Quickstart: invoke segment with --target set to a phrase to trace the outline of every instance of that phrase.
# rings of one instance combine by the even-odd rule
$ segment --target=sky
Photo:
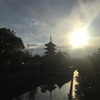
[[[86,56],[84,55],[90,54],[100,47],[99,40],[100,42],[100,0],[0,0],[0,28],[5,27],[10,28],[10,29],[15,31],[16,32],[16,36],[20,37],[23,41],[25,45],[30,44],[32,44],[31,47],[26,47],[29,48],[33,48],[34,51],[32,52],[35,54],[43,54],[44,50],[44,44],[48,43],[50,40],[50,33],[52,37],[52,42],[57,45],[57,49],[63,52],[67,52],[71,54],[72,56],[77,57]],[[89,38],[88,41],[88,45],[87,45],[82,48],[73,49],[69,41],[70,41],[70,37],[72,33],[82,28],[86,28],[87,34]]]

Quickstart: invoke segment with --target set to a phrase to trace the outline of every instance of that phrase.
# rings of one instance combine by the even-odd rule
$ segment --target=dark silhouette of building
[[[72,68],[68,68],[70,67],[70,55],[68,54],[65,55],[65,54],[59,51],[59,52],[54,51],[57,50],[55,48],[56,46],[53,42],[52,44],[51,36],[50,34],[50,42],[44,45],[47,47],[45,48],[46,52],[44,52],[45,54],[45,56],[43,56],[42,66],[44,67],[40,67],[43,69],[43,73],[45,70],[45,72],[56,73],[64,73],[69,72],[67,73],[72,73]]]
[[[50,42],[44,45],[47,47],[45,48],[46,52],[43,53],[47,54],[45,55],[51,57],[55,55],[57,53],[55,52],[56,48],[55,50],[56,45],[52,43],[51,34],[50,37]]]

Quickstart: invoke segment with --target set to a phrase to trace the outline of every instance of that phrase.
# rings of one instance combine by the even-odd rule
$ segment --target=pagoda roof
[[[56,54],[55,59],[56,59],[60,61],[69,61],[70,59],[70,58],[66,56],[62,53],[60,51]]]
[[[56,52],[54,51],[51,52],[47,51],[43,53],[50,54],[56,54]]]
[[[45,44],[45,46],[57,46],[50,41],[49,43]]]
[[[68,57],[65,56],[59,51],[56,56],[58,57],[56,58],[66,59]]]
[[[43,48],[46,50],[51,50],[49,51],[56,50],[55,48],[51,48],[47,47],[49,48]]]

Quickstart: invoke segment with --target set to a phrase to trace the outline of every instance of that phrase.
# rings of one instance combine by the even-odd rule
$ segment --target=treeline
[[[100,89],[100,49],[97,50],[97,51],[88,56],[84,58],[77,59],[73,59],[73,62],[75,63],[73,63],[76,67],[79,73],[79,77],[77,79],[78,83],[79,81],[79,86],[77,86],[77,89],[76,94],[79,99],[80,100],[100,100],[100,93],[99,95]]]
[[[14,31],[7,28],[0,28],[0,81],[1,79],[0,86],[3,87],[9,86],[8,85],[8,83],[15,82],[15,83],[17,82],[18,83],[20,79],[20,82],[24,81],[21,79],[25,79],[25,81],[26,81],[31,78],[34,76],[32,75],[40,72],[39,69],[39,62],[41,58],[41,57],[37,55],[37,56],[32,57],[32,56],[28,50],[26,50],[23,42],[21,38],[16,36],[16,33]],[[35,64],[38,63],[37,65]]]
[[[23,42],[21,38],[16,36],[16,33],[12,30],[5,28],[0,28],[0,64],[22,64],[20,63],[24,62],[28,63],[30,60],[31,55],[30,54],[28,50],[26,50]]]
[[[66,57],[60,52],[59,52],[55,55],[51,57],[50,55],[50,57],[46,56],[47,55],[40,57],[42,56],[37,55],[33,56],[32,55],[29,50],[26,50],[23,42],[21,38],[16,36],[16,33],[12,30],[5,28],[0,28],[0,67],[1,65],[0,70],[0,74],[1,78],[6,80],[6,79],[10,80],[8,79],[13,79],[14,77],[12,76],[15,76],[15,78],[19,76],[20,75],[19,79],[22,76],[28,75],[29,73],[29,76],[31,72],[32,74],[36,73],[35,74],[42,73],[46,73],[50,72],[53,73],[57,72],[62,73],[64,72],[65,74],[68,69],[67,68],[70,64],[69,65],[70,61],[70,54],[69,56],[66,52]]]
[[[33,65],[38,64],[42,63],[40,62],[41,60],[41,56],[38,55],[32,56],[32,53],[30,52],[31,51],[26,49],[24,44],[21,38],[16,36],[16,33],[12,30],[5,28],[0,28],[0,65],[3,66],[8,64],[9,66],[11,65],[15,66],[19,66],[21,63],[22,65],[29,64],[31,66],[35,66]]]

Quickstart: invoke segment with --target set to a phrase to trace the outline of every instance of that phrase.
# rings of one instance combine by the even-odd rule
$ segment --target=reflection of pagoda
[[[55,49],[56,51],[55,47],[56,45],[52,43],[51,38],[51,34],[50,37],[50,42],[44,45],[48,48],[46,48],[44,49],[48,51],[44,52],[46,55],[47,56],[54,56],[56,54]]]

